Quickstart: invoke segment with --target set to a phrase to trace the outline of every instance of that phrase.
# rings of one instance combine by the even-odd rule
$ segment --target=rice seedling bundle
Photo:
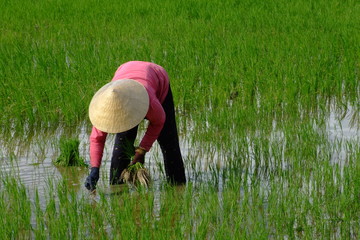
[[[127,168],[122,172],[120,177],[124,182],[129,183],[135,186],[142,185],[140,186],[148,187],[150,183],[151,179],[150,175],[147,169],[139,162],[133,165],[132,165]]]
[[[66,139],[68,138],[61,138],[59,143],[60,147],[60,156],[54,162],[55,165],[60,166],[87,166],[87,164],[83,161],[85,160],[81,158],[79,154],[79,146],[80,142],[78,139],[74,138]]]

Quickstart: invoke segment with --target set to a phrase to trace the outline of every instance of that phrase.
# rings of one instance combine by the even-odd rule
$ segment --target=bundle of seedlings
[[[136,164],[131,165],[122,172],[120,178],[122,180],[126,183],[129,183],[135,186],[142,185],[140,186],[148,187],[151,180],[150,175],[147,169],[139,162],[135,163]]]
[[[74,138],[70,138],[70,139],[62,137],[59,142],[60,148],[60,155],[54,163],[55,165],[60,166],[65,166],[63,167],[70,166],[87,166],[87,165],[84,160],[80,157],[79,152],[79,146],[80,142],[78,139]]]

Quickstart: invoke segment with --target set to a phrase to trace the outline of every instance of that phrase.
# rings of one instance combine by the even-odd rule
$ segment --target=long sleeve
[[[162,106],[158,100],[154,98],[149,107],[149,110],[146,116],[146,117],[149,121],[149,124],[144,136],[141,142],[140,141],[140,146],[146,150],[147,151],[149,151],[153,144],[160,134],[161,131],[164,125],[165,120],[166,118],[164,110]]]
[[[117,70],[114,75],[112,81],[115,81],[123,79],[132,79],[142,84],[146,89],[149,95],[150,104],[149,105],[149,109],[145,117],[150,122],[143,138],[140,143],[140,146],[148,151],[159,136],[164,124],[166,116],[163,108],[161,104],[165,99],[168,93],[169,85],[169,78],[167,72],[160,66],[156,64],[148,62],[138,61],[131,61],[121,65]]]
[[[107,135],[107,133],[101,131],[94,127],[93,126],[92,131],[90,137],[90,161],[91,167],[100,167],[101,165],[104,148],[105,143]]]

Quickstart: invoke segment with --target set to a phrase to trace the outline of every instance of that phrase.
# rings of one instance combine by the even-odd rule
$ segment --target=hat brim
[[[100,88],[95,94],[92,99],[89,106],[89,117],[92,124],[98,129],[104,132],[111,133],[117,133],[126,131],[138,125],[143,120],[147,113],[149,106],[149,98],[146,88],[140,83],[131,79],[120,79],[109,83]]]

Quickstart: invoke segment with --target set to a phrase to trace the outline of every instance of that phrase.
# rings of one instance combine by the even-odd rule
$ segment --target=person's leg
[[[134,143],[137,133],[138,126],[134,127],[134,128],[124,132],[116,134],[114,147],[111,161],[110,174],[110,184],[113,185],[123,183],[120,180],[120,176],[123,170],[127,167],[130,162],[131,157],[134,155],[135,148],[134,147]]]
[[[165,169],[168,181],[173,184],[182,184],[186,183],[186,180],[184,166],[179,144],[178,134],[176,125],[175,112],[172,93],[169,86],[169,91],[162,105],[164,109],[166,116],[166,120],[163,128],[158,138],[159,143],[163,154],[164,160]]]

